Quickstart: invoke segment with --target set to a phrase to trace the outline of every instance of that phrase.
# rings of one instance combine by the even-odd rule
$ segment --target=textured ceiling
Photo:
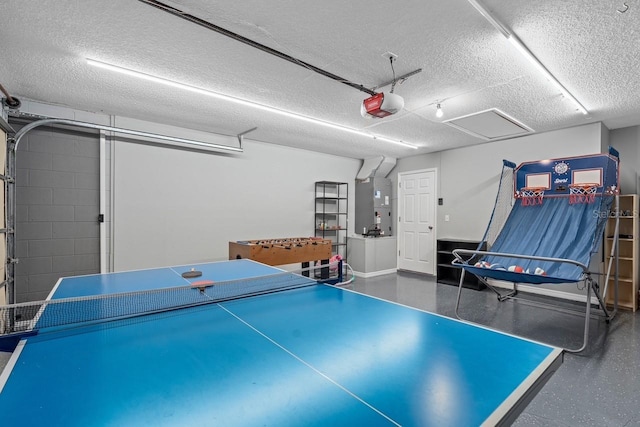
[[[375,87],[392,79],[390,65],[382,55],[388,51],[399,55],[394,67],[398,76],[422,67],[422,72],[397,85],[394,91],[406,100],[402,112],[384,119],[362,119],[359,109],[365,93],[134,0],[29,0],[0,2],[0,82],[16,97],[226,134],[236,134],[257,126],[246,138],[356,158],[379,156],[401,157],[485,142],[440,122],[495,107],[538,132],[602,121],[610,129],[640,124],[640,2],[631,1],[627,13],[618,13],[623,1],[577,0],[483,0],[482,4],[510,30],[516,34],[562,84],[589,110],[585,117],[530,65],[468,1],[407,0],[402,2],[340,1],[224,1],[188,0],[164,1],[169,5],[366,87]],[[386,137],[419,145],[416,150],[196,94],[186,92],[87,66],[86,57]],[[436,119],[435,103],[441,102],[445,116]]]

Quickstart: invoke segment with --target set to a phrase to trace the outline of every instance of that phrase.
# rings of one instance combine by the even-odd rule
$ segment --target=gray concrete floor
[[[593,426],[640,427],[640,321],[637,315],[622,310],[609,325],[598,319],[591,320],[591,345],[579,355],[566,353],[563,364],[515,422],[514,426],[533,426],[572,427]],[[461,313],[468,320],[510,333],[561,347],[578,347],[582,341],[582,318],[572,315],[511,302],[499,303],[493,293],[487,290],[479,291],[463,289]],[[436,283],[433,277],[401,272],[367,279],[359,278],[346,288],[359,292],[454,318],[454,309],[457,287]],[[10,354],[0,352],[0,372],[7,362]]]
[[[9,359],[11,355],[11,353],[5,352],[0,351],[0,373],[1,373],[8,362]]]
[[[608,326],[603,320],[593,318],[590,324],[590,344],[585,351],[579,354],[566,353],[563,364],[515,422],[513,426],[569,426],[574,427],[593,426],[640,427],[640,318],[629,311],[620,311]],[[460,313],[465,319],[513,334],[564,348],[569,347],[578,348],[582,342],[584,318],[560,312],[509,301],[500,303],[493,292],[463,289]],[[368,279],[356,278],[355,282],[346,287],[355,291],[455,318],[454,312],[457,287],[436,283],[433,277],[400,272]]]

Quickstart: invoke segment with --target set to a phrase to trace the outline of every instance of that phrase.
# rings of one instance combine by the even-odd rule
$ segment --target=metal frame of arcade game
[[[530,304],[584,315],[583,341],[581,347],[565,350],[571,352],[581,352],[586,348],[589,338],[589,320],[594,313],[609,323],[617,312],[618,286],[617,269],[615,273],[613,310],[608,309],[603,298],[606,294],[613,263],[617,260],[619,220],[617,215],[611,256],[608,261],[604,290],[600,293],[600,288],[589,268],[590,261],[600,248],[605,225],[614,202],[617,212],[619,195],[619,153],[611,147],[609,153],[522,163],[516,168],[515,164],[505,160],[495,204],[490,221],[482,241],[487,243],[487,251],[460,249],[453,250],[454,257],[452,264],[462,269],[455,309],[458,319],[462,286],[466,272],[473,274],[497,295],[498,301],[522,300]],[[580,291],[586,288],[586,310],[574,310],[517,296],[519,283],[532,285],[574,283]],[[513,283],[512,289],[501,293],[488,279]],[[592,292],[596,299],[596,311],[592,310]]]

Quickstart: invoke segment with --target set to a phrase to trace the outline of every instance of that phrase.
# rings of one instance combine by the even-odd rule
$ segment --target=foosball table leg
[[[320,275],[322,280],[329,279],[329,265],[328,265],[330,261],[329,259],[325,259],[327,260],[322,260],[320,261],[321,265],[326,265],[326,266],[321,268]]]

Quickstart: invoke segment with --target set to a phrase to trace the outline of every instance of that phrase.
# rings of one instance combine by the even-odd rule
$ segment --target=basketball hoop
[[[542,205],[544,195],[545,187],[523,187],[518,194],[518,199],[520,197],[522,206],[527,206]]]
[[[589,204],[594,202],[597,189],[600,185],[595,183],[581,183],[579,184],[570,184],[569,187],[570,192],[569,201],[570,204]]]

